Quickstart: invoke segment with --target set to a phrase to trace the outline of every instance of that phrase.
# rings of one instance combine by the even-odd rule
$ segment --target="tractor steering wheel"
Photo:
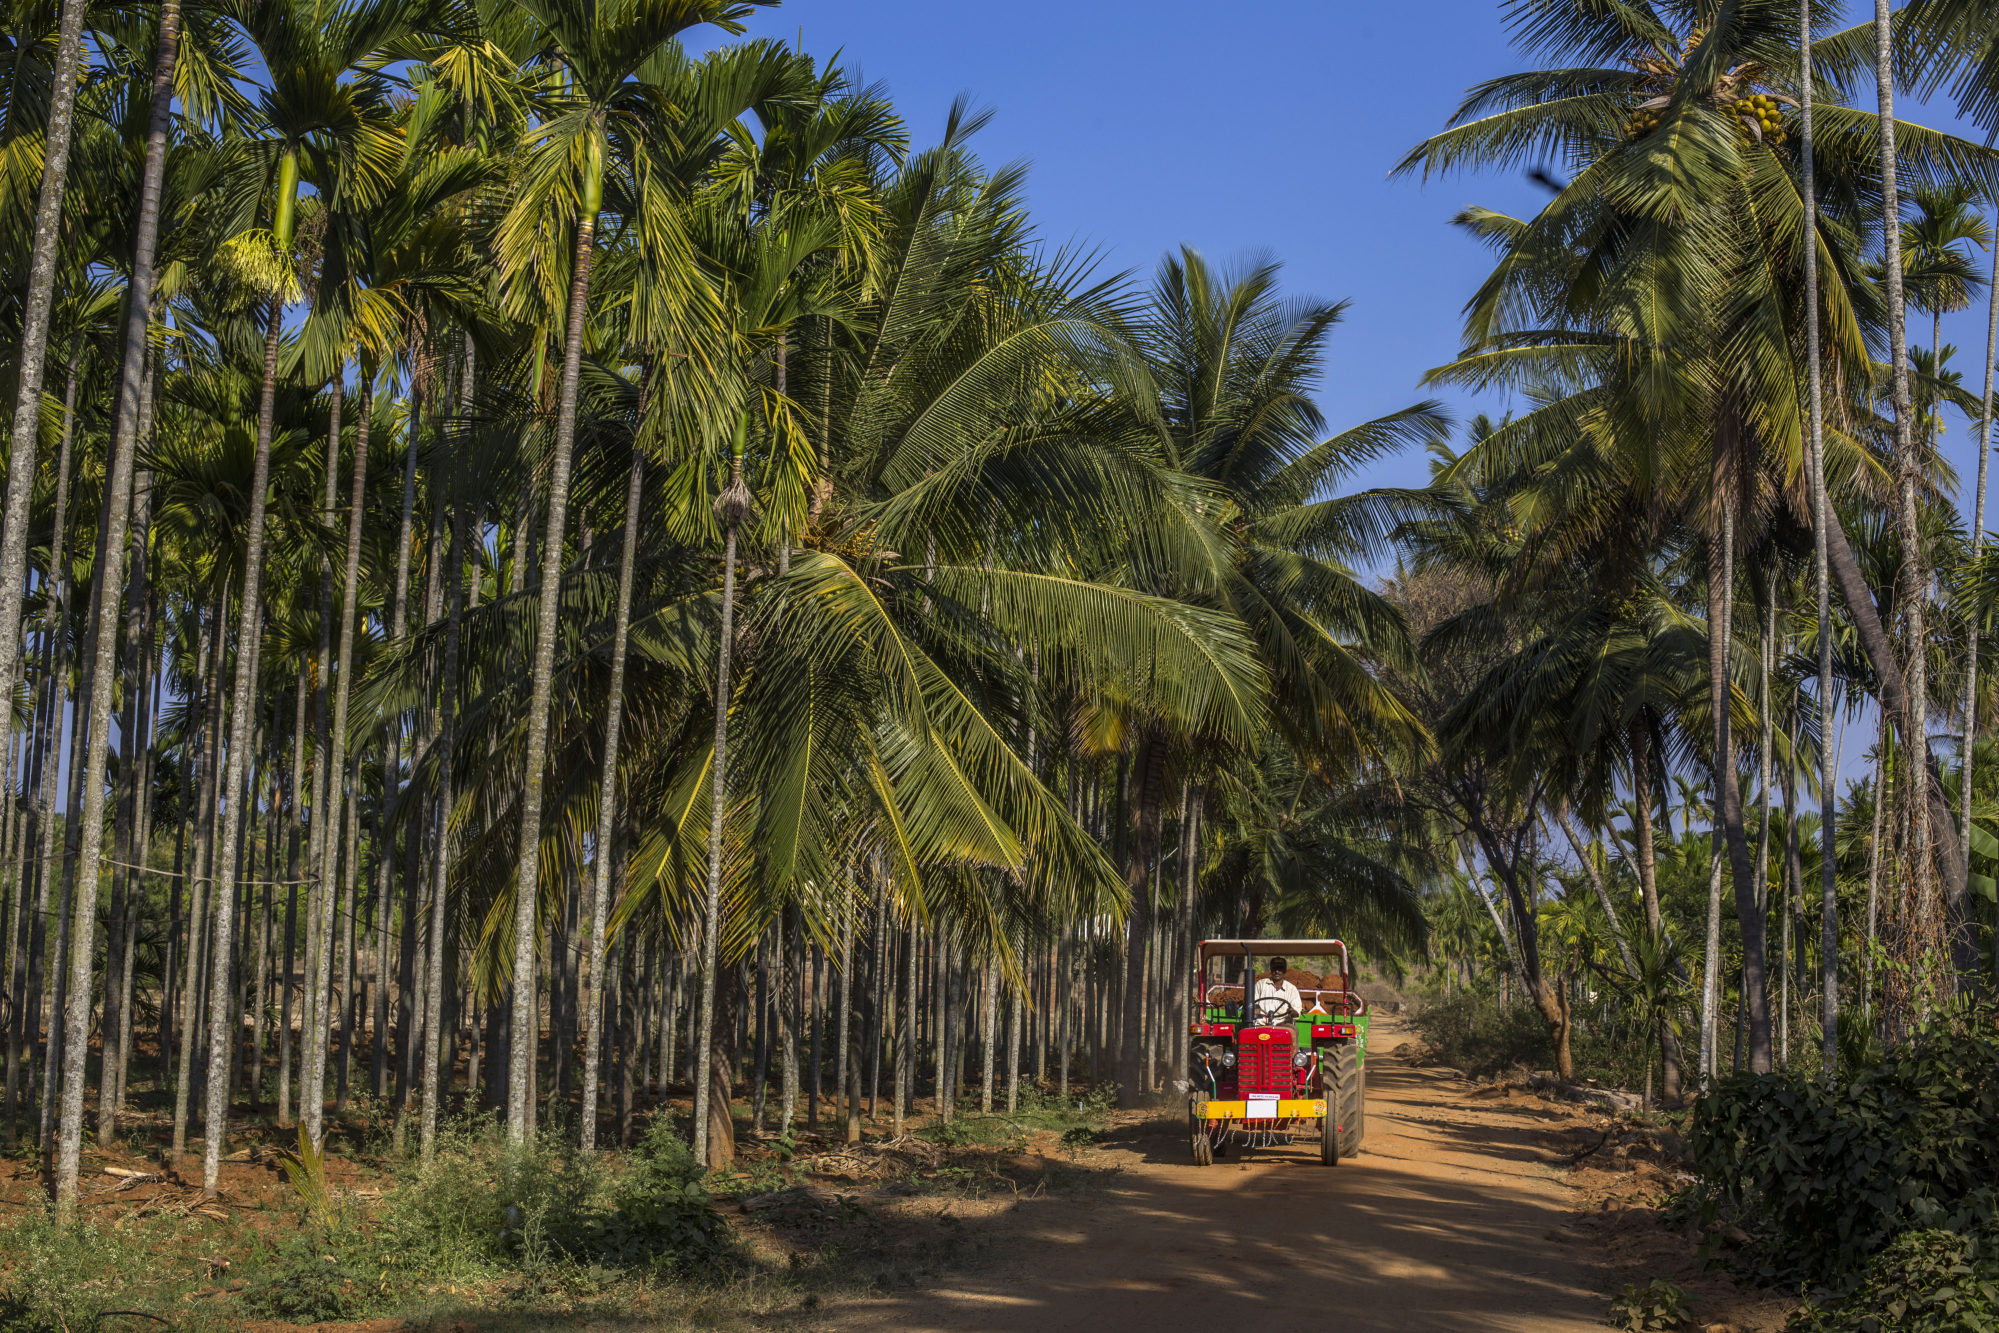
[[[1285,996],[1272,995],[1259,997],[1254,1002],[1252,1012],[1255,1024],[1278,1024],[1290,1021],[1297,1016],[1297,1010]]]

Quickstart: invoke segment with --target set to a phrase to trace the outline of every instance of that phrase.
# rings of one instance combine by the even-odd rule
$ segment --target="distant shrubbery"
[[[1546,1024],[1537,1012],[1523,1005],[1497,1006],[1492,997],[1463,990],[1449,997],[1433,1000],[1419,1008],[1413,1024],[1436,1060],[1475,1076],[1490,1077],[1518,1068],[1545,1069],[1553,1065],[1553,1051]]]
[[[474,1279],[516,1271],[537,1271],[565,1263],[620,1268],[642,1265],[678,1265],[719,1255],[725,1233],[690,1151],[666,1117],[657,1117],[635,1148],[619,1157],[583,1155],[545,1139],[526,1151],[509,1151],[481,1132],[450,1136],[430,1163],[414,1167],[384,1199],[377,1228],[385,1263],[432,1280]]]
[[[1999,1013],[1975,1007],[1944,1015],[1870,1065],[1846,1071],[1832,1086],[1796,1073],[1726,1079],[1697,1105],[1689,1139],[1706,1211],[1735,1219],[1761,1241],[1773,1268],[1821,1287],[1821,1303],[1799,1316],[1798,1328],[1858,1333],[1880,1329],[1969,1330],[1999,1328],[1999,1041]]]

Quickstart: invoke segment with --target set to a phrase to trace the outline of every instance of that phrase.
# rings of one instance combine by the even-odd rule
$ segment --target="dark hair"
[[[1271,958],[1269,969],[1272,974],[1288,971],[1287,960],[1281,956]]]

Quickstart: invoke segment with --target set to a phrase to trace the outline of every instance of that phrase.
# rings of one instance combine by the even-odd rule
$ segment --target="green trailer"
[[[1193,1161],[1207,1166],[1233,1149],[1312,1143],[1327,1166],[1359,1153],[1365,1132],[1365,1059],[1369,1019],[1367,1003],[1354,987],[1350,953],[1338,939],[1203,940],[1199,947],[1190,1030],[1189,1129]],[[1281,961],[1287,965],[1280,976],[1271,969]],[[1322,974],[1315,969],[1320,962],[1333,965]]]

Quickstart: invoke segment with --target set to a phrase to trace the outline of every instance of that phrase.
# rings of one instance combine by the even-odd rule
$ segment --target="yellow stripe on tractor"
[[[1274,1100],[1236,1101],[1212,1100],[1199,1103],[1199,1115],[1205,1120],[1254,1120],[1300,1118],[1322,1118],[1327,1114],[1326,1101],[1322,1099]]]

